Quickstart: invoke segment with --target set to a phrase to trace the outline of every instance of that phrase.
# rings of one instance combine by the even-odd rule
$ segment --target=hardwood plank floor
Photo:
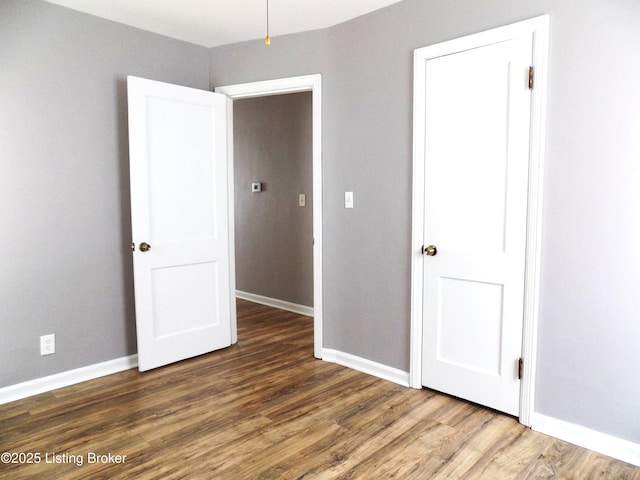
[[[310,318],[238,300],[239,343],[230,348],[144,373],[131,370],[0,406],[0,451],[40,453],[40,464],[0,464],[0,479],[222,479],[226,480],[369,479],[639,479],[639,468],[531,431],[508,416],[428,390],[414,390],[313,358],[313,324]],[[111,462],[91,462],[90,452],[112,456]]]

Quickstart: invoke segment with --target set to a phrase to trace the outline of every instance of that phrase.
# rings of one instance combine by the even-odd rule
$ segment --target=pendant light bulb
[[[267,46],[271,44],[271,39],[269,35],[269,0],[266,0],[266,32],[265,43]]]

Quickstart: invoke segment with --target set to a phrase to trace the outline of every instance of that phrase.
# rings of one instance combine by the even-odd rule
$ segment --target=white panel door
[[[426,65],[425,106],[425,159],[424,244],[436,248],[425,252],[424,260],[422,385],[515,415],[519,413],[520,385],[518,378],[518,361],[521,355],[523,315],[530,111],[531,94],[528,85],[528,73],[532,57],[532,40],[530,36],[428,60]]]
[[[128,76],[130,167],[133,255],[139,370],[146,370],[229,346],[231,342],[231,313],[229,267],[228,185],[226,132],[226,99],[224,95]]]

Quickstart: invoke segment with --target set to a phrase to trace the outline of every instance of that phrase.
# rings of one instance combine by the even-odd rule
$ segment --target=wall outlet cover
[[[40,355],[49,355],[55,353],[55,334],[47,334],[49,335],[44,335],[40,337]]]

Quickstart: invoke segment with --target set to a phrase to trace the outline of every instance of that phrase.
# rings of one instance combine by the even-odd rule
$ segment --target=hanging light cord
[[[265,39],[265,43],[266,45],[270,45],[271,41],[271,39],[269,35],[269,0],[266,0],[266,27],[267,33]]]

